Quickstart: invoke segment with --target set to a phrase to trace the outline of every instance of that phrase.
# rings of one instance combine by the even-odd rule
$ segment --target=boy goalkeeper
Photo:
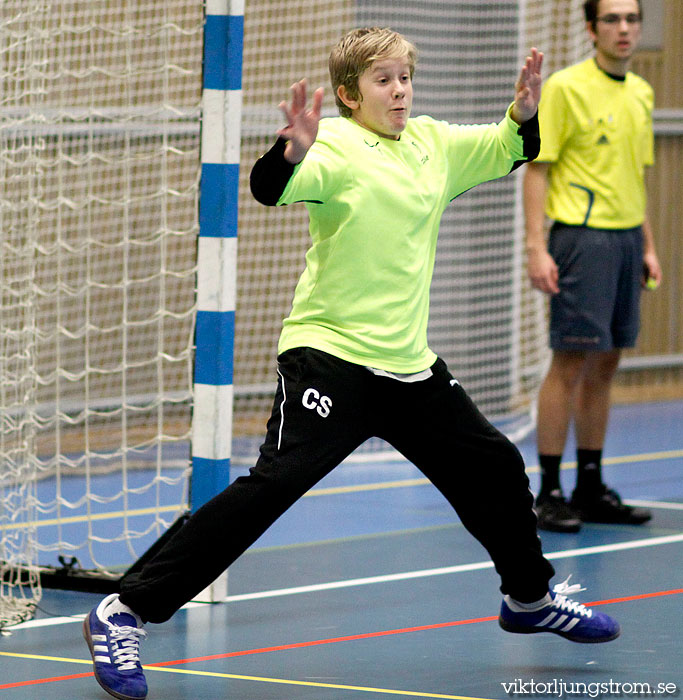
[[[107,691],[120,698],[143,698],[148,691],[136,651],[143,622],[162,622],[214,580],[290,506],[370,436],[384,438],[423,471],[450,502],[469,531],[486,547],[500,576],[503,599],[499,624],[510,632],[554,632],[576,642],[606,642],[620,634],[617,622],[548,589],[554,570],[542,553],[523,461],[516,447],[484,418],[427,343],[428,298],[440,218],[449,201],[477,184],[505,175],[537,154],[539,142],[536,114],[540,92],[542,55],[532,48],[515,85],[515,99],[499,125],[455,126],[426,117],[410,118],[416,50],[404,37],[388,29],[358,29],[345,36],[331,52],[330,73],[341,117],[321,120],[322,89],[315,90],[309,109],[305,80],[291,86],[291,102],[280,105],[287,122],[273,148],[255,164],[251,176],[252,194],[265,205],[307,204],[312,242],[279,343],[277,393],[258,462],[249,472],[196,512],[152,559],[122,580],[120,596],[108,596],[85,620],[85,633],[92,650],[97,679]],[[126,643],[125,664],[117,661],[116,650]],[[487,508],[482,509],[480,496],[486,493]]]

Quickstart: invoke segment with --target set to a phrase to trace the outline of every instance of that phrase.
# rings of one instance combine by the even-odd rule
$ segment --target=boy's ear
[[[337,94],[339,98],[347,107],[353,111],[357,109],[360,105],[360,99],[354,99],[350,97],[346,88],[344,85],[339,85],[337,89]]]

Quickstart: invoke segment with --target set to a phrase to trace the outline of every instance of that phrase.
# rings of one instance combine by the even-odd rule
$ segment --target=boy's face
[[[358,84],[359,100],[350,99],[343,85],[338,88],[339,97],[352,111],[352,119],[365,128],[382,137],[397,140],[406,126],[412,106],[413,91],[409,64],[406,58],[388,58],[379,60],[370,65],[359,78]]]
[[[640,9],[637,0],[601,0],[598,4],[597,18],[595,30],[588,24],[588,30],[594,42],[597,53],[610,61],[628,61],[637,47],[641,37]]]

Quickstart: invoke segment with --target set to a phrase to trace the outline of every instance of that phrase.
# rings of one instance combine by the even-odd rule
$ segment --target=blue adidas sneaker
[[[505,598],[503,601],[499,618],[500,627],[509,632],[527,634],[545,632],[555,633],[571,641],[581,643],[598,643],[610,641],[618,637],[620,633],[620,627],[616,620],[605,614],[591,609],[555,591],[549,593],[550,603],[535,611],[513,611]]]
[[[92,655],[96,680],[105,691],[120,700],[141,700],[146,698],[148,690],[146,680],[139,659],[139,641],[148,634],[142,629],[143,624],[140,618],[131,610],[119,602],[117,594],[112,594],[104,599],[84,620],[83,633]]]

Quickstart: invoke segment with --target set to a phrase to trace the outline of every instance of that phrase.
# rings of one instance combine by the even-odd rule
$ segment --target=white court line
[[[489,560],[481,562],[378,576],[339,581],[229,596],[225,597],[222,602],[236,602],[323,591],[358,586],[400,581],[493,568],[493,563]],[[625,542],[544,553],[549,560],[569,558],[683,542],[683,532],[675,535],[662,536]],[[58,617],[29,621],[7,629],[11,632],[26,629],[52,626],[82,621],[85,614],[68,617]],[[180,609],[189,609],[208,605],[204,603],[189,602]]]
[[[482,562],[386,575],[348,580],[283,589],[231,596],[224,598],[223,602],[234,602],[297,594],[365,585],[398,581],[493,568],[493,563],[489,560]],[[555,552],[545,553],[545,557],[550,560],[567,558],[667,544],[679,542],[683,542],[683,533],[678,534],[638,540]]]
[[[683,510],[683,503],[667,502],[663,501],[633,500],[630,499],[623,502],[629,505],[659,509],[678,510]]]

